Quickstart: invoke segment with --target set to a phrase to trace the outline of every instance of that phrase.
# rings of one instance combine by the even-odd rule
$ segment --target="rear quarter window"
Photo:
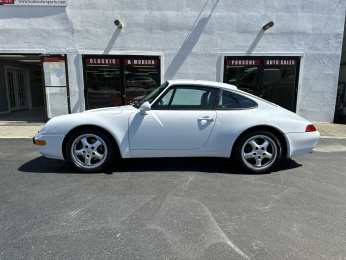
[[[250,99],[238,94],[228,91],[223,91],[217,108],[218,110],[237,109],[245,109],[254,108],[258,106],[257,103]]]

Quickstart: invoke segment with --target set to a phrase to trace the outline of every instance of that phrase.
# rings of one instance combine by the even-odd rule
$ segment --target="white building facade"
[[[131,0],[107,1],[78,0],[60,1],[41,1],[51,3],[22,5],[16,0],[0,0],[0,43],[0,116],[8,117],[25,110],[44,109],[44,118],[48,118],[65,113],[75,113],[94,108],[130,104],[146,95],[167,79],[197,79],[224,82],[237,85],[241,89],[280,105],[314,122],[333,122],[338,91],[339,71],[342,79],[345,72],[340,65],[342,53],[346,0],[313,0],[233,1],[219,0],[135,1]],[[275,25],[264,31],[262,27],[271,20]],[[118,19],[123,26],[120,30],[114,23]]]

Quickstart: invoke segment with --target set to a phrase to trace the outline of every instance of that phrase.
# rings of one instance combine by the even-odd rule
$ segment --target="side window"
[[[203,110],[212,109],[218,94],[218,90],[216,89],[204,87],[178,87],[175,93],[170,107],[168,108],[171,110]]]
[[[218,105],[217,109],[221,110],[224,109],[231,109],[248,108],[252,108],[257,106],[257,103],[241,95],[236,94],[232,92],[227,91],[223,91]]]
[[[165,95],[156,102],[155,103],[151,108],[151,109],[156,110],[167,110],[168,108],[169,103],[173,93],[174,93],[174,88],[171,88]]]

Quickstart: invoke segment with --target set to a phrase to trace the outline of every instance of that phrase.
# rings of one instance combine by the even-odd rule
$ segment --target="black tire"
[[[68,140],[65,147],[66,160],[77,170],[81,172],[99,172],[105,169],[113,162],[116,152],[115,148],[112,143],[108,136],[101,131],[96,129],[88,128],[87,129],[83,129],[76,132],[71,135]],[[86,148],[84,147],[80,148],[84,150],[91,158],[94,151],[103,156],[102,160],[95,158],[90,159],[90,163],[95,162],[95,167],[93,166],[82,165],[85,158],[78,155],[73,155],[72,145],[75,145],[76,149],[82,145],[83,146],[82,140],[78,142],[78,140],[85,135],[91,147]],[[93,150],[90,148],[95,148],[91,145],[97,142],[93,142],[94,139],[100,141],[101,143],[97,149]],[[104,153],[102,154],[102,149]],[[87,162],[85,160],[84,164]]]
[[[282,158],[282,146],[278,138],[272,133],[268,131],[262,130],[255,130],[243,136],[236,142],[233,156],[235,161],[240,168],[250,173],[266,173],[272,171],[280,162]],[[265,142],[261,143],[265,139],[269,144],[265,149]],[[264,165],[255,164],[258,162]],[[271,155],[271,158],[266,158]],[[255,142],[252,142],[252,138]],[[253,144],[248,144],[250,142]]]

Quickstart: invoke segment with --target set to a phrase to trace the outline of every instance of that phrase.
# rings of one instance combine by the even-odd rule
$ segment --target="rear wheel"
[[[94,129],[83,129],[73,134],[69,139],[65,148],[66,149],[67,161],[76,169],[80,171],[87,172],[95,172],[100,171],[104,169],[111,164],[114,158],[115,152],[114,148],[109,138],[102,132],[98,130]]]
[[[235,149],[235,159],[238,165],[243,169],[249,172],[254,173],[262,173],[269,172],[277,166],[281,160],[282,156],[282,147],[280,142],[276,136],[270,132],[266,131],[257,130],[247,134],[240,139],[237,143]]]

